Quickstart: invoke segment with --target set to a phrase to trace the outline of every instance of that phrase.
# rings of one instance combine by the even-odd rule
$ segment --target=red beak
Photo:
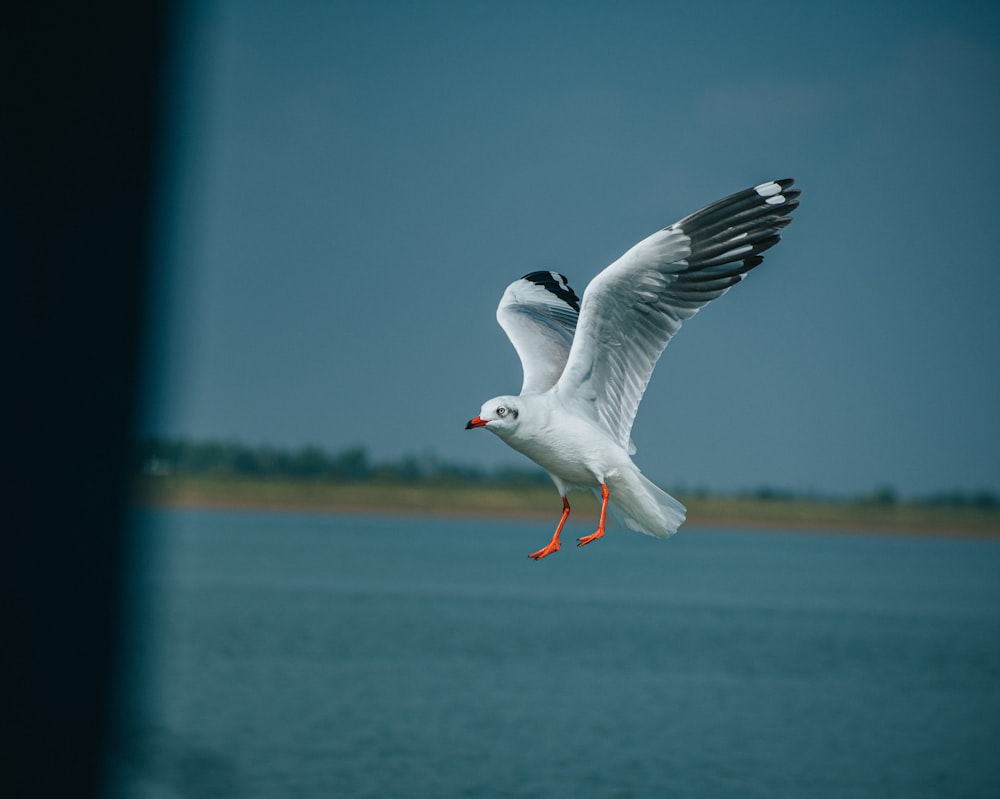
[[[488,421],[482,420],[478,415],[468,422],[465,429],[469,430],[474,428],[486,426],[487,422]]]

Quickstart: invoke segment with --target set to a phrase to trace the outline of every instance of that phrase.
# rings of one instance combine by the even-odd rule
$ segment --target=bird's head
[[[502,396],[490,400],[483,404],[479,415],[470,420],[466,425],[466,429],[471,429],[479,427],[485,427],[489,430],[499,435],[512,432],[517,426],[520,412],[518,398],[510,396]]]

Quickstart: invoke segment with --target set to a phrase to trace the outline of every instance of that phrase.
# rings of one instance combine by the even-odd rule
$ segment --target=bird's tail
[[[674,534],[685,519],[686,509],[681,503],[647,479],[637,469],[633,472],[623,476],[609,484],[609,510],[614,518],[629,529],[660,538],[666,538]]]

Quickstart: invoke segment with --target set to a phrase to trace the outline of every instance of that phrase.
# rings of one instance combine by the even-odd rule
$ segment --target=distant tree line
[[[364,447],[358,446],[332,453],[313,445],[294,448],[251,446],[239,442],[211,440],[199,441],[182,438],[151,438],[139,442],[136,451],[136,470],[143,475],[240,476],[311,479],[342,483],[373,481],[398,484],[484,484],[516,486],[552,485],[546,473],[534,466],[515,467],[507,466],[490,469],[443,461],[432,455],[416,456],[408,455],[396,460],[373,461]],[[988,490],[970,492],[953,490],[905,500],[904,504],[988,510],[1000,509],[1000,497]],[[830,498],[765,487],[742,494],[761,501],[822,500]],[[904,502],[891,486],[881,486],[852,500],[856,502],[880,506],[893,506]],[[683,496],[708,496],[713,492],[703,489],[688,491],[682,489],[675,492]]]
[[[892,486],[880,486],[872,491],[852,498],[853,502],[869,506],[890,507],[902,504],[908,504],[928,507],[971,508],[985,510],[1000,509],[1000,496],[990,490],[968,491],[956,490],[936,492],[919,497],[903,499]],[[760,501],[769,502],[792,501],[798,499],[804,499],[820,501],[830,501],[830,497],[821,496],[814,493],[802,494],[770,487],[762,487],[743,495]]]
[[[403,484],[434,483],[464,484],[496,482],[512,485],[546,485],[551,482],[545,472],[535,467],[502,467],[490,469],[445,462],[432,455],[416,456],[408,455],[396,460],[374,462],[364,447],[353,447],[337,452],[330,452],[312,445],[295,448],[252,446],[233,441],[196,441],[184,438],[149,438],[138,443],[136,453],[136,469],[143,475],[232,476],[274,477],[321,480],[344,483],[374,481]]]
[[[992,510],[1000,509],[1000,498],[993,492],[988,490],[970,491],[953,490],[953,491],[936,492],[921,498],[919,502],[923,505],[950,507],[962,507]]]

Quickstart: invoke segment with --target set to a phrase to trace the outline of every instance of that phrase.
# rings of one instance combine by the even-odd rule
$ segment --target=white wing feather
[[[684,321],[727,290],[762,261],[761,253],[779,241],[778,231],[790,223],[789,213],[797,207],[799,190],[791,189],[792,179],[761,184],[707,206],[636,244],[591,281],[584,294],[576,334],[564,369],[554,388],[563,403],[578,409],[599,423],[622,447],[630,447],[630,433],[639,404],[659,355]]]
[[[561,376],[571,348],[579,312],[579,299],[569,286],[565,277],[555,272],[534,272],[510,284],[505,291],[497,308],[497,319],[513,345],[521,361],[524,376],[521,393],[539,393],[552,387]]]

